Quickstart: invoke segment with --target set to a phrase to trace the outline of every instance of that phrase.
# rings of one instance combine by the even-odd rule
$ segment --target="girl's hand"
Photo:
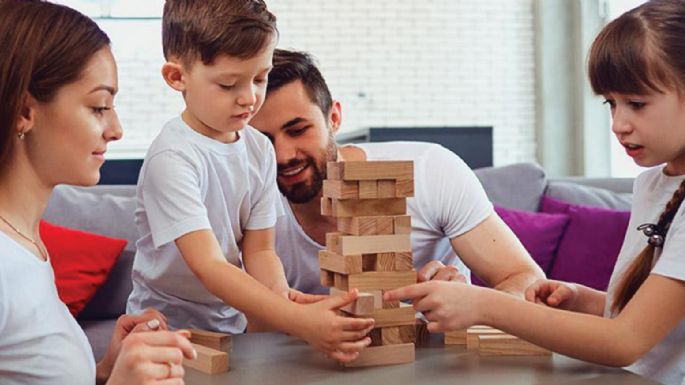
[[[316,349],[324,353],[333,359],[343,362],[348,362],[356,359],[360,351],[371,343],[371,339],[366,336],[373,328],[374,320],[339,316],[335,311],[357,299],[358,293],[356,289],[342,296],[332,296],[314,303],[305,305],[298,305],[302,308],[300,319],[304,322],[293,330],[292,334],[296,335],[306,341]]]
[[[185,373],[182,364],[183,358],[194,359],[198,356],[189,341],[190,332],[183,330],[173,332],[165,331],[132,333],[122,341],[120,351],[113,368],[111,376],[106,385],[135,385],[149,384],[180,385],[184,384],[183,377]]]
[[[295,289],[290,288],[288,292],[288,299],[293,302],[300,304],[310,304],[318,302],[326,299],[330,297],[327,295],[323,295],[307,294]]]
[[[122,342],[130,333],[142,331],[168,330],[166,316],[155,309],[149,308],[139,315],[123,315],[118,318],[114,328],[112,337],[107,351],[102,361],[97,364],[97,377],[100,381],[109,378],[116,359],[119,354]]]
[[[480,295],[485,289],[459,282],[435,281],[430,281],[411,285],[384,293],[384,300],[401,300],[410,299],[415,309],[423,313],[429,322],[427,327],[430,332],[439,332],[464,329],[473,325],[481,323],[481,305]]]
[[[525,299],[530,302],[548,305],[548,306],[571,311],[574,307],[578,298],[578,290],[575,284],[568,283],[559,281],[542,279],[537,281],[525,290]]]

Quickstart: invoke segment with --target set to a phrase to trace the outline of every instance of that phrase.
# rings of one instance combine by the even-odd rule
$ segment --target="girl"
[[[430,331],[457,330],[476,324],[487,324],[562,354],[610,366],[628,366],[629,370],[666,384],[681,384],[685,371],[685,215],[681,206],[685,193],[685,0],[653,0],[619,17],[604,28],[594,42],[589,56],[589,75],[594,92],[605,97],[613,118],[612,130],[629,155],[640,166],[655,167],[641,174],[635,181],[633,204],[629,229],[607,292],[599,292],[580,285],[551,281],[539,281],[526,291],[527,303],[499,292],[456,283],[434,281],[405,287],[386,293],[386,299],[412,299],[415,308],[427,315]]]
[[[142,332],[165,326],[161,314],[151,311],[139,316],[123,316],[117,323],[110,348],[102,362],[96,366],[86,337],[57,295],[48,253],[39,236],[39,221],[53,187],[62,183],[89,185],[97,184],[107,142],[121,138],[121,129],[112,104],[117,88],[116,66],[109,47],[109,39],[92,20],[66,7],[35,0],[0,0],[0,161],[0,383],[8,384],[91,384],[95,382],[113,384],[139,384],[146,383],[183,384],[181,358],[195,356],[185,332]]]

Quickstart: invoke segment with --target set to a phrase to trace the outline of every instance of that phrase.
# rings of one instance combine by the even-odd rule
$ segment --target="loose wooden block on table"
[[[479,336],[484,335],[508,335],[500,330],[489,327],[479,326],[467,329],[466,344],[468,350],[475,350],[479,349]]]
[[[358,298],[353,302],[340,308],[347,313],[355,315],[367,315],[371,314],[375,311],[383,308],[382,294],[381,291],[373,291],[371,292],[359,292]],[[332,287],[330,290],[330,296],[340,296],[346,294],[347,292]]]
[[[346,279],[340,278],[336,281],[334,276],[334,284],[337,289],[347,291],[351,288],[356,288],[361,291],[384,290],[390,290],[416,283],[416,277],[417,273],[414,271],[403,271],[401,272],[395,271],[393,272],[364,272],[357,274],[353,274],[345,276]],[[335,277],[342,274],[334,274]]]
[[[320,250],[318,254],[319,258],[319,264],[320,268],[329,271],[346,274],[362,273],[362,254],[354,255],[342,255],[326,250]]]
[[[504,334],[500,335],[478,335],[479,351],[479,355],[490,356],[544,356],[551,355],[550,351],[519,338],[511,335]]]
[[[350,367],[357,367],[383,365],[398,364],[412,362],[415,360],[415,348],[413,343],[406,343],[404,344],[398,344],[368,347],[361,351],[357,359],[351,362],[343,364],[343,366]]]
[[[328,216],[341,217],[371,216],[402,215],[406,214],[406,198],[376,199],[350,200],[342,200],[331,198],[321,197],[321,209],[322,215]]]
[[[413,179],[413,161],[349,161],[347,162],[328,162],[327,167],[327,178],[333,180],[362,180]]]
[[[198,344],[191,344],[197,353],[197,358],[193,360],[185,359],[184,357],[183,364],[184,366],[198,370],[208,374],[214,374],[226,372],[229,370],[229,355],[225,352],[206,347]]]
[[[467,345],[467,331],[465,328],[464,330],[450,331],[444,333],[444,345]]]
[[[214,332],[197,329],[188,329],[191,333],[190,342],[228,353],[230,352],[232,345],[232,338],[230,334]]]

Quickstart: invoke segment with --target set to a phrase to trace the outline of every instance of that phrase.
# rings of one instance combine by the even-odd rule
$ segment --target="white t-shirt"
[[[673,177],[665,175],[661,166],[644,172],[636,180],[634,186],[634,196],[628,230],[609,284],[606,300],[605,317],[612,317],[610,308],[621,277],[627,268],[647,244],[647,237],[636,228],[643,223],[656,223],[666,204],[685,177],[681,176]],[[680,385],[685,378],[685,320],[682,320],[675,329],[637,362],[625,369],[668,385]],[[685,280],[685,203],[678,211],[667,234],[662,250],[656,249],[657,262],[651,273],[679,280]]]
[[[213,231],[228,262],[242,268],[242,258],[239,246],[245,230],[255,230],[273,227],[282,210],[275,181],[276,169],[275,156],[272,145],[267,138],[253,128],[248,126],[240,131],[238,141],[228,144],[219,142],[194,131],[179,117],[168,122],[150,147],[140,173],[137,189],[135,219],[140,237],[136,244],[137,250],[132,271],[133,289],[128,301],[127,313],[138,313],[150,306],[167,315],[170,328],[194,328],[240,334],[247,327],[244,315],[210,293],[188,267],[173,241],[192,231],[209,229]]]
[[[412,241],[414,265],[418,269],[433,259],[457,266],[465,275],[470,276],[470,272],[454,252],[450,240],[471,230],[492,214],[493,208],[476,176],[468,166],[454,153],[437,144],[414,142],[388,142],[355,144],[365,152],[368,160],[414,160],[415,196],[407,199],[407,210],[412,219]],[[286,214],[278,219],[276,227],[276,250],[284,265],[286,276],[291,287],[310,293],[324,293],[328,290],[321,286],[318,259],[318,251],[325,248],[305,234],[291,210],[286,198],[281,196]]]
[[[94,384],[96,370],[92,350],[84,333],[58,296],[52,267],[49,262],[43,262],[0,230],[0,383],[4,385]]]

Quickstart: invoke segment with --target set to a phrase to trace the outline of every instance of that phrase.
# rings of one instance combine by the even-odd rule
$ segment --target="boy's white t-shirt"
[[[448,265],[454,265],[469,278],[470,272],[453,250],[450,240],[471,230],[494,213],[493,207],[479,181],[471,169],[454,153],[437,144],[417,142],[354,143],[365,152],[369,161],[378,160],[414,160],[414,179],[415,197],[407,199],[407,212],[412,218],[412,242],[414,265],[417,269],[432,260],[438,260]],[[309,293],[327,293],[327,289],[320,284],[318,252],[325,247],[311,239],[302,229],[289,206],[287,199],[281,196],[286,215],[278,218],[276,229],[276,250],[283,263],[287,279],[291,287]]]
[[[90,385],[94,384],[96,371],[92,350],[84,333],[58,296],[51,264],[40,260],[33,254],[0,231],[0,384],[19,385],[75,384]]]
[[[128,301],[127,313],[138,313],[149,307],[155,308],[167,316],[170,328],[194,328],[231,333],[242,333],[247,325],[244,315],[209,292],[189,268],[173,241],[193,231],[208,229],[213,231],[228,262],[242,268],[242,257],[239,247],[245,230],[272,228],[282,211],[276,184],[276,165],[273,147],[267,138],[249,125],[239,132],[239,138],[235,143],[225,144],[207,137],[195,131],[179,117],[168,122],[151,145],[144,161],[137,186],[135,220],[139,234],[132,275],[133,289]]]
[[[644,172],[635,180],[633,201],[628,230],[610,281],[606,298],[605,317],[612,317],[610,309],[616,291],[624,272],[647,244],[647,238],[642,231],[637,230],[638,226],[645,223],[655,223],[676,190],[685,177],[681,176],[673,177],[665,175],[661,166]],[[679,385],[685,380],[685,320],[682,320],[671,333],[635,363],[625,369],[668,385]],[[667,234],[662,250],[656,249],[657,261],[651,273],[678,280],[685,281],[685,203],[679,209]]]

